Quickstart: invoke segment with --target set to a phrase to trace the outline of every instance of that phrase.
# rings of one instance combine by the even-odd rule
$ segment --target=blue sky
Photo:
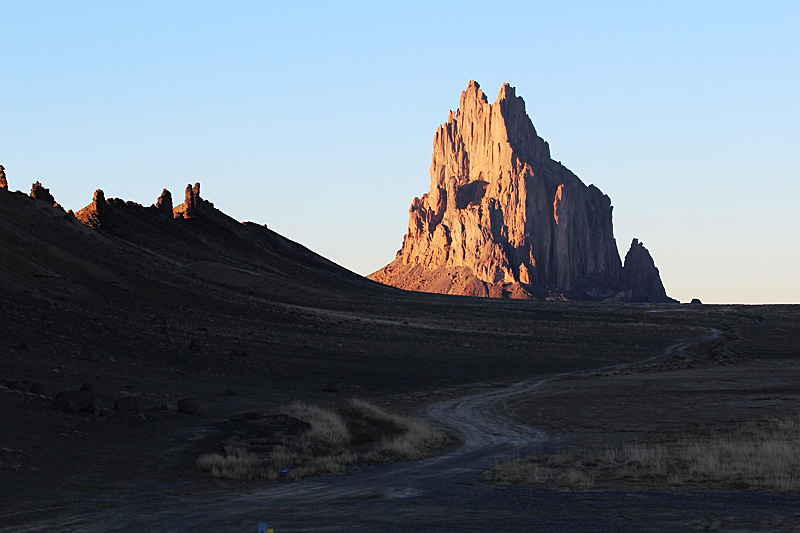
[[[202,196],[236,219],[257,221],[360,274],[368,274],[392,260],[405,234],[410,200],[427,192],[433,135],[472,78],[493,98],[504,81],[516,87],[540,135],[550,143],[552,156],[612,198],[617,243],[623,256],[635,236],[651,250],[669,294],[684,301],[697,297],[708,303],[800,303],[800,2],[505,2],[500,5],[465,2],[409,3],[229,2],[0,2],[3,42],[0,48],[0,164],[5,165],[12,189],[28,190],[39,179],[66,208],[78,209],[91,201],[93,190],[150,205],[166,186],[180,199],[186,183],[202,182]]]

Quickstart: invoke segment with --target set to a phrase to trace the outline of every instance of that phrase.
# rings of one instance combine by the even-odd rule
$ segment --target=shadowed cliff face
[[[660,278],[659,272],[648,250],[637,239],[633,239],[630,249],[626,255],[623,270],[623,277],[632,292],[632,299],[638,301],[656,302],[669,300]]]
[[[550,158],[549,146],[537,133],[525,110],[525,103],[507,83],[502,87],[494,104],[490,104],[477,82],[471,81],[461,96],[459,107],[437,131],[434,137],[430,192],[412,201],[408,231],[395,261],[370,276],[374,280],[408,289],[459,294],[532,298],[623,300],[636,299],[625,277],[613,233],[611,200],[595,186],[587,186],[567,168]],[[670,301],[665,294],[659,301]],[[641,275],[650,279],[652,273]]]

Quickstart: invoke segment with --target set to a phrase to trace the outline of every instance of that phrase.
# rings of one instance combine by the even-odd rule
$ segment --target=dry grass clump
[[[395,430],[395,435],[383,437],[377,451],[390,457],[406,459],[416,459],[422,457],[428,449],[441,445],[445,439],[445,432],[420,420],[402,416],[388,412],[374,405],[359,399],[353,399],[348,403],[352,410],[365,420],[372,423],[389,427]]]
[[[196,465],[199,470],[210,473],[215,477],[242,481],[257,479],[264,473],[265,462],[263,458],[242,448],[226,445],[224,454],[204,454],[197,458]]]
[[[281,412],[311,424],[312,428],[303,434],[303,439],[307,441],[317,441],[336,449],[343,449],[350,439],[350,435],[345,422],[339,414],[331,410],[296,402],[289,406],[282,408]]]
[[[344,411],[348,420],[334,410],[298,403],[280,408],[281,413],[308,423],[310,427],[299,435],[282,437],[278,439],[266,437],[243,439],[231,438],[225,444],[223,453],[205,454],[197,458],[196,465],[198,469],[215,477],[244,481],[253,480],[274,480],[280,478],[297,479],[318,473],[340,473],[346,466],[361,462],[374,462],[395,459],[415,459],[421,457],[430,449],[444,442],[446,433],[421,421],[394,414],[361,400],[352,400]],[[352,444],[353,432],[360,434],[358,447]]]
[[[653,444],[632,444],[602,449],[569,448],[555,453],[534,455],[497,464],[485,473],[484,477],[506,483],[525,483],[550,485],[565,488],[591,488],[595,482],[621,481],[661,486],[704,488],[755,488],[778,491],[800,491],[800,419],[794,418],[745,423],[726,431],[692,438],[686,437],[668,442]]]

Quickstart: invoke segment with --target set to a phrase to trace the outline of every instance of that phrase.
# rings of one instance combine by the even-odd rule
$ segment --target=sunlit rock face
[[[75,213],[75,217],[83,223],[94,228],[107,228],[131,225],[131,218],[154,222],[166,222],[178,217],[182,218],[186,210],[184,203],[173,210],[172,194],[165,188],[154,205],[147,207],[132,201],[127,201],[117,198],[106,199],[103,189],[96,189],[92,203]],[[193,196],[193,207],[196,211],[197,204],[200,200],[199,195],[199,184],[195,184],[195,189],[188,188],[197,192],[197,197]]]
[[[411,290],[498,297],[607,300],[632,300],[633,294],[622,275],[622,266],[613,233],[611,200],[594,185],[587,186],[566,167],[551,159],[548,143],[539,137],[525,110],[525,103],[508,84],[503,85],[495,102],[491,105],[477,82],[471,81],[461,96],[458,110],[450,112],[447,122],[439,127],[434,137],[430,191],[411,203],[408,231],[395,260],[369,277],[373,280]]]
[[[45,188],[38,180],[32,186],[31,191],[29,194],[30,197],[43,201],[50,205],[58,205],[51,193],[49,189]]]

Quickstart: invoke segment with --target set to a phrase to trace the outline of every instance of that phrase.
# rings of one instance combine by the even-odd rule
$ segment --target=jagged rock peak
[[[161,195],[157,200],[156,204],[156,208],[160,214],[161,213],[170,218],[174,217],[173,216],[173,203],[172,196],[169,190],[164,188]]]
[[[7,177],[6,176],[5,169],[3,165],[0,165],[0,189],[8,189]]]
[[[447,123],[440,128],[444,131],[451,130],[455,132],[451,137],[457,143],[459,135],[465,142],[465,147],[470,154],[480,147],[479,153],[488,148],[495,149],[497,145],[510,144],[522,155],[539,159],[549,160],[550,155],[548,143],[540,138],[527,114],[524,100],[516,95],[515,88],[506,82],[502,87],[494,104],[489,104],[486,96],[478,83],[472,80],[462,93],[458,110],[450,113]]]
[[[471,295],[549,298],[626,299],[626,288],[620,281],[622,266],[613,233],[611,200],[595,186],[587,186],[563,165],[551,159],[549,145],[539,136],[526,112],[525,103],[510,84],[503,84],[493,105],[489,103],[479,84],[472,79],[461,95],[458,109],[449,113],[447,121],[438,128],[434,136],[429,192],[411,202],[408,230],[395,260],[369,278],[406,289]]]
[[[195,183],[195,185],[188,184],[185,191],[185,202],[174,209],[173,211],[176,218],[191,218],[197,215],[201,212],[201,208],[203,201],[200,195],[200,183]]]
[[[166,218],[169,222],[174,218],[174,214],[179,208],[183,209],[183,204],[177,208],[173,209],[172,194],[165,188],[154,205],[147,207],[132,201],[125,201],[119,198],[113,198],[107,199],[102,189],[97,189],[91,204],[78,211],[75,215],[81,222],[94,228],[112,229],[131,225],[132,218],[147,222],[158,223],[164,223]],[[199,191],[199,186],[192,190],[193,199],[195,190]]]
[[[51,205],[58,205],[54,198],[50,192],[50,190],[42,186],[42,184],[37,180],[33,185],[30,193],[30,197],[40,200],[44,201]]]
[[[200,183],[198,182],[193,186],[190,184],[187,185],[185,193],[185,200],[187,204],[196,207],[197,202],[200,200]]]
[[[86,225],[95,228],[99,228],[103,226],[105,213],[108,206],[103,189],[97,189],[94,194],[92,203],[75,213],[75,217],[80,221]]]
[[[668,297],[665,290],[658,270],[650,253],[638,239],[634,238],[626,255],[623,268],[623,278],[633,293],[631,300],[635,301],[656,303],[663,302],[676,301]]]

